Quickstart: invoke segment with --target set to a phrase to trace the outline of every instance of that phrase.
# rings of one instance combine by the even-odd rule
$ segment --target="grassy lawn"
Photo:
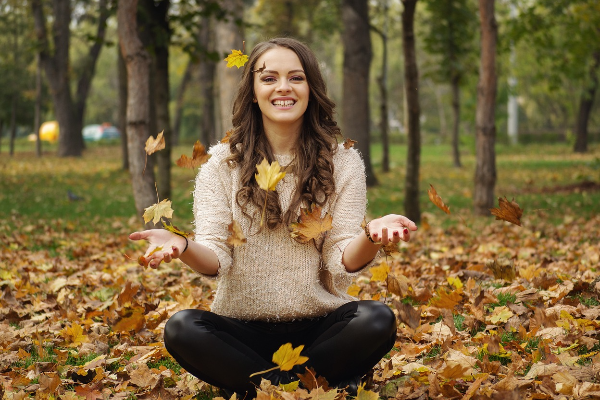
[[[0,160],[0,229],[36,229],[49,225],[58,230],[87,230],[88,226],[109,232],[124,225],[137,226],[129,173],[121,169],[121,152],[118,144],[91,144],[81,158],[57,158],[53,147],[46,144],[43,158],[37,158],[30,143],[19,142],[15,156],[11,157],[4,153]],[[511,147],[501,145],[497,146],[497,162],[498,176],[496,194],[517,201],[524,210],[523,222],[534,222],[538,217],[559,223],[565,218],[588,217],[600,211],[600,191],[585,191],[574,189],[549,193],[553,189],[586,181],[600,182],[600,146],[594,145],[586,155],[573,154],[570,146],[559,144],[555,145],[531,145]],[[428,221],[439,219],[439,224],[448,225],[474,220],[471,213],[475,158],[473,150],[462,150],[463,169],[453,168],[450,147],[443,145],[423,146],[421,160],[421,209]],[[391,147],[392,170],[387,173],[381,172],[381,146],[375,145],[372,152],[375,168],[380,185],[369,190],[369,213],[373,216],[403,212],[406,147],[397,144]],[[174,224],[191,230],[192,213],[191,209],[193,182],[195,171],[173,167],[173,192]],[[453,213],[447,217],[429,201],[427,193],[431,183]],[[172,152],[174,161],[182,154],[191,154],[191,145],[181,145]],[[81,197],[82,201],[69,201],[68,190]]]

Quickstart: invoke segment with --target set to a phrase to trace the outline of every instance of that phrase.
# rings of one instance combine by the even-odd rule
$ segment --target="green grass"
[[[129,173],[121,169],[121,150],[118,144],[90,144],[81,158],[57,158],[54,147],[45,143],[43,157],[36,158],[33,144],[17,140],[17,153],[12,157],[0,156],[0,233],[15,231],[26,234],[32,232],[47,232],[46,240],[34,244],[57,255],[65,245],[60,233],[96,231],[111,233],[140,228],[141,224],[136,216]],[[541,193],[541,189],[591,180],[600,182],[600,145],[592,144],[589,154],[575,155],[567,144],[541,145],[497,146],[497,162],[498,176],[496,195],[515,199],[524,210],[523,220],[547,219],[559,224],[567,217],[588,217],[599,210],[600,192]],[[420,208],[431,224],[436,218],[441,226],[474,222],[472,211],[473,181],[475,158],[470,145],[462,150],[463,169],[457,169],[452,166],[450,146],[444,145],[426,145],[422,147],[420,177]],[[372,158],[380,185],[369,189],[369,213],[373,217],[390,213],[403,213],[406,145],[391,145],[392,170],[387,173],[381,172],[381,145],[373,145]],[[193,217],[191,209],[194,171],[174,166],[172,179],[173,223],[183,229],[191,230]],[[432,183],[439,194],[452,211],[452,215],[446,215],[428,200],[427,190]],[[173,151],[173,162],[182,154],[191,154],[191,144],[177,146]],[[83,201],[69,201],[67,194],[69,190],[82,197]]]

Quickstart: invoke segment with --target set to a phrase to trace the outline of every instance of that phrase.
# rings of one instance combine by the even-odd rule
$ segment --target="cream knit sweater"
[[[366,213],[366,190],[364,165],[358,151],[340,146],[334,157],[334,175],[336,191],[322,211],[331,213],[333,228],[324,235],[320,242],[323,251],[318,251],[313,243],[302,244],[294,241],[285,225],[273,230],[266,228],[257,233],[261,210],[256,210],[257,217],[251,227],[250,222],[236,202],[236,194],[241,187],[239,167],[230,168],[224,160],[230,155],[229,144],[219,144],[212,147],[209,152],[213,156],[201,168],[197,176],[194,193],[195,240],[214,251],[219,260],[218,285],[211,310],[217,314],[244,320],[285,321],[322,316],[344,304],[355,299],[346,293],[347,289],[356,273],[348,273],[341,261],[344,249],[356,236],[362,233],[361,223]],[[289,173],[276,185],[283,213],[288,209],[295,186],[295,175]],[[228,226],[233,220],[238,221],[248,243],[233,248],[225,243],[229,235]],[[285,166],[291,162],[291,156],[275,156],[280,165]]]

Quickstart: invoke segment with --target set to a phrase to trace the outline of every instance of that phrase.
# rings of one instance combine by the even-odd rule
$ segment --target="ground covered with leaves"
[[[551,223],[541,218],[528,218],[526,208],[521,227],[491,218],[476,219],[462,213],[459,223],[445,224],[446,214],[432,206],[412,240],[357,278],[349,292],[362,299],[376,299],[389,305],[398,317],[398,338],[392,351],[375,367],[359,397],[363,400],[381,398],[414,399],[441,398],[470,399],[582,399],[600,397],[600,214],[580,216],[570,208]],[[189,308],[209,309],[216,282],[202,278],[177,261],[154,270],[141,267],[136,261],[144,248],[127,240],[127,233],[140,228],[137,218],[118,217],[88,218],[85,227],[64,218],[28,218],[19,213],[19,204],[14,204],[15,211],[0,222],[0,397],[7,399],[37,398],[42,399],[210,399],[220,395],[217,390],[188,374],[166,352],[161,338],[164,325],[172,313]],[[329,389],[321,379],[299,389],[274,387],[264,382],[259,391],[260,400],[342,399],[346,393]],[[27,172],[16,173],[8,166],[2,170],[8,180],[21,180]],[[433,181],[440,195],[452,209],[443,185]],[[64,206],[83,207],[93,194],[83,193],[86,199]],[[35,187],[20,187],[22,191],[35,193]],[[68,187],[80,187],[73,177]],[[107,171],[118,182],[120,174]],[[188,184],[191,175],[181,178]],[[39,163],[47,169],[48,160]],[[23,171],[33,168],[29,163]]]

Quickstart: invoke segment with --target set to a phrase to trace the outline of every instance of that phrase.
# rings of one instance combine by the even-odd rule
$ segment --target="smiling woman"
[[[233,130],[228,141],[210,149],[211,157],[198,173],[194,195],[195,237],[192,241],[165,230],[137,232],[130,235],[132,240],[147,239],[150,245],[144,257],[152,268],[177,257],[201,274],[218,278],[218,288],[210,311],[186,310],[173,315],[164,328],[165,347],[186,370],[206,382],[224,389],[228,399],[233,391],[241,398],[254,396],[262,378],[269,379],[273,384],[288,383],[309,366],[335,386],[355,395],[361,379],[394,345],[396,334],[395,316],[388,306],[376,301],[358,301],[346,292],[357,272],[371,264],[383,244],[408,240],[417,225],[403,216],[391,214],[369,222],[365,230],[361,227],[366,211],[366,189],[364,165],[358,151],[338,144],[339,129],[334,118],[334,103],[329,99],[317,60],[311,50],[299,41],[286,38],[259,43],[249,56],[233,107]],[[273,371],[273,354],[283,345],[290,343],[307,361],[289,371]],[[309,213],[320,227],[315,236],[302,237],[294,230]],[[231,226],[237,226],[247,240],[234,246],[227,240]],[[273,187],[264,184],[260,173],[275,164]]]

